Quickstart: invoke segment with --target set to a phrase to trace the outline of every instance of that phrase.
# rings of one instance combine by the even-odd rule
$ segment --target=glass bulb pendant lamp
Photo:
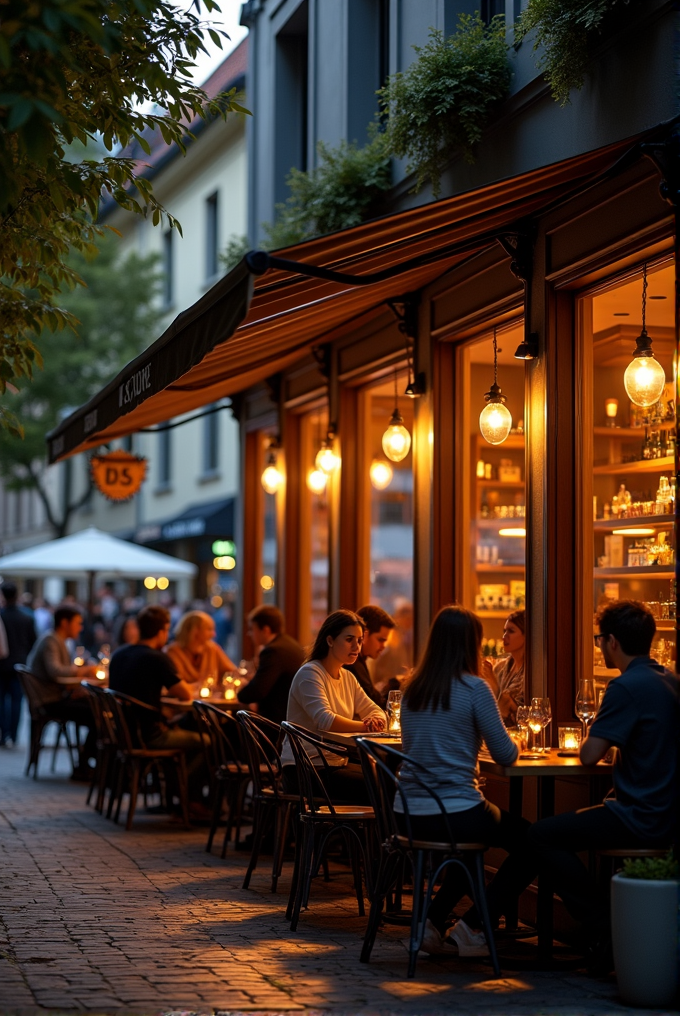
[[[395,408],[387,428],[382,437],[382,445],[385,455],[393,462],[400,462],[408,455],[411,445],[411,436],[398,409],[397,374],[395,369],[394,381],[395,385]]]
[[[274,450],[270,449],[267,460],[267,463],[261,477],[261,482],[264,489],[267,493],[273,495],[277,493],[281,486],[284,478],[277,466],[277,458]]]
[[[306,481],[308,489],[315,494],[320,495],[325,491],[328,475],[320,469],[315,468],[308,471]]]
[[[322,471],[326,474],[330,474],[336,470],[340,464],[340,458],[334,451],[332,445],[332,438],[326,437],[322,442],[321,447],[315,458],[315,465],[317,469]]]
[[[636,341],[636,347],[634,351],[634,358],[624,372],[624,385],[631,402],[638,406],[645,408],[653,406],[662,395],[666,379],[664,369],[654,356],[651,339],[646,330],[647,268],[646,263],[643,267],[642,315],[642,330]]]
[[[494,381],[489,390],[484,396],[487,404],[481,411],[479,421],[481,434],[490,445],[500,445],[507,439],[512,425],[512,415],[505,405],[506,399],[497,383],[497,343],[496,328],[494,327],[493,343],[494,355]]]
[[[379,459],[374,459],[371,465],[369,473],[372,486],[377,490],[383,490],[390,486],[393,478],[393,469],[389,463]]]

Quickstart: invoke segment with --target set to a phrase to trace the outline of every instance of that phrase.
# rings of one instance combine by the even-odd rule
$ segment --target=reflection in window
[[[633,405],[624,386],[624,372],[631,361],[636,339],[642,328],[642,270],[631,280],[583,301],[586,344],[592,339],[592,387],[589,406],[592,436],[592,488],[587,494],[586,510],[593,521],[592,540],[593,599],[587,608],[586,632],[590,635],[590,618],[605,603],[625,597],[645,601],[656,617],[657,634],[651,656],[672,669],[675,657],[675,554],[673,525],[675,498],[674,457],[675,453],[674,268],[670,265],[649,270],[646,306],[646,326],[656,358],[665,371],[666,383],[657,404],[646,408]],[[594,675],[598,693],[617,671],[608,670],[599,648],[594,653]],[[592,496],[592,516],[588,510]]]
[[[413,594],[413,495],[412,448],[401,462],[391,461],[385,454],[381,441],[395,407],[394,384],[391,380],[387,383],[369,392],[370,418],[371,537],[370,546],[370,600],[392,614],[404,601],[411,603]],[[400,397],[399,409],[409,434],[413,434],[413,404],[408,398]],[[398,388],[402,391],[405,386],[404,378],[399,378]]]
[[[306,545],[302,546],[300,580],[303,584],[307,575],[307,589],[301,589],[300,599],[301,611],[301,633],[303,640],[310,640],[315,636],[328,613],[329,547],[329,496],[332,480],[314,462],[328,428],[328,412],[324,409],[309,413],[303,418],[301,432],[301,459],[304,488],[303,492],[304,504],[302,517],[301,538]]]
[[[489,336],[464,346],[459,353],[462,377],[464,432],[462,483],[460,514],[464,524],[460,527],[458,553],[463,562],[462,585],[459,595],[464,605],[477,613],[484,626],[483,649],[486,655],[502,655],[502,634],[504,622],[510,612],[525,606],[525,564],[526,524],[525,515],[524,362],[515,359],[513,354],[522,337],[522,326],[514,325],[498,332],[498,382],[512,417],[512,429],[502,445],[490,445],[480,433],[479,416],[485,405],[484,396],[493,381],[493,338]]]
[[[262,509],[263,515],[261,553],[260,588],[260,603],[277,605],[278,591],[275,584],[276,580],[278,560],[276,494],[269,493],[262,488]],[[259,474],[262,473],[268,461],[269,445],[272,435],[263,435],[261,446]]]

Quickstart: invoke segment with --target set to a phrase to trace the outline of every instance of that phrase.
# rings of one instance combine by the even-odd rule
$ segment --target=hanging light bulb
[[[340,457],[333,451],[333,437],[329,431],[329,435],[322,441],[321,447],[316,456],[315,461],[316,468],[327,474],[330,474],[337,469],[340,464]]]
[[[270,445],[266,466],[261,476],[261,482],[264,489],[268,494],[276,494],[282,484],[284,479],[283,475],[277,467],[277,460],[273,445]]]
[[[390,486],[393,478],[393,469],[389,463],[379,459],[374,459],[371,465],[369,473],[372,486],[377,490],[383,490]]]
[[[400,462],[408,455],[411,444],[411,436],[398,409],[397,373],[395,368],[394,382],[395,390],[395,408],[387,428],[382,437],[382,446],[385,454],[392,462]]]
[[[494,327],[493,341],[494,357],[494,381],[489,390],[484,396],[487,404],[481,412],[479,420],[480,430],[485,440],[492,445],[502,444],[507,438],[512,426],[512,417],[505,404],[506,399],[497,383],[497,343],[496,328]]]
[[[320,469],[313,468],[308,471],[306,481],[308,489],[312,492],[318,495],[322,494],[324,492],[328,478],[328,475]]]
[[[643,267],[642,315],[642,330],[636,341],[636,347],[634,351],[634,358],[624,372],[624,385],[631,402],[638,406],[646,408],[653,406],[661,397],[666,380],[664,369],[654,357],[651,339],[646,332],[647,269],[646,263]]]

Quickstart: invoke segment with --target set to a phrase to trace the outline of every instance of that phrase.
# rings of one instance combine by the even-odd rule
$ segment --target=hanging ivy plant
[[[537,65],[550,85],[553,98],[562,105],[568,104],[571,91],[582,87],[592,55],[592,48],[599,40],[606,25],[613,21],[612,14],[614,8],[627,4],[630,0],[529,0],[528,5],[522,13],[515,29],[515,40],[518,44],[529,32],[534,32],[534,50],[544,49]]]
[[[487,26],[478,15],[461,14],[456,32],[446,39],[440,30],[430,29],[428,44],[415,48],[417,58],[406,71],[393,75],[378,93],[385,116],[385,135],[388,154],[408,160],[408,171],[417,173],[417,190],[430,179],[435,197],[439,195],[441,174],[455,153],[462,152],[467,161],[474,162],[474,148],[495,109],[508,95],[512,73],[508,59],[504,19],[497,15]]]

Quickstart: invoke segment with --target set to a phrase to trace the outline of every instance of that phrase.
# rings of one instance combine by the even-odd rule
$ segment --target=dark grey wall
[[[366,141],[366,128],[377,110],[375,91],[380,83],[380,65],[393,72],[407,68],[415,57],[413,46],[426,43],[430,26],[452,33],[460,12],[470,13],[480,7],[476,0],[253,0],[245,6],[251,28],[248,82],[249,101],[254,114],[248,125],[250,190],[249,225],[251,243],[261,237],[261,222],[273,219],[275,202],[286,197],[285,178],[290,166],[311,167],[317,163],[316,145],[321,140],[335,146],[341,139]],[[467,190],[608,144],[674,116],[678,111],[677,64],[680,15],[669,0],[647,0],[621,7],[619,31],[602,45],[583,89],[572,96],[571,104],[561,109],[554,101],[537,70],[530,40],[511,52],[514,74],[510,98],[486,132],[473,166],[456,159],[443,179],[443,196]],[[394,163],[394,210],[432,200],[427,188],[414,196],[404,163]],[[506,21],[511,27],[518,0],[505,0]],[[300,84],[305,73],[303,46],[307,45],[307,94]]]

